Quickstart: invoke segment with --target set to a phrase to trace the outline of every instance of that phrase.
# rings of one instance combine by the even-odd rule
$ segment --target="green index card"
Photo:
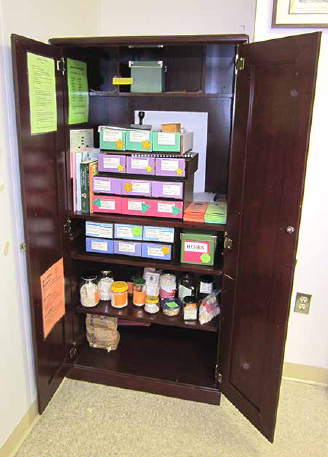
[[[87,72],[87,63],[70,59],[67,59],[67,74],[68,96],[68,120],[69,124],[79,124],[88,122],[89,100]]]
[[[45,57],[31,53],[27,53],[28,80],[30,109],[30,120],[31,134],[38,134],[57,131],[57,116],[56,93],[55,68],[55,63],[53,58]]]

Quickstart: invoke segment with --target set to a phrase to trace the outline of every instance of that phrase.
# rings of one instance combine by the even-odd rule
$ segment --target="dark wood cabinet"
[[[246,35],[218,35],[202,36],[55,38],[47,45],[16,35],[12,36],[13,62],[20,169],[36,371],[40,413],[44,410],[63,378],[67,377],[210,403],[219,404],[221,392],[269,439],[273,441],[301,210],[320,38],[320,32],[248,45]],[[206,168],[206,191],[227,195],[228,203],[227,226],[210,225],[167,220],[166,226],[175,227],[177,232],[185,228],[217,231],[223,253],[212,268],[181,264],[177,258],[166,264],[153,260],[85,253],[81,234],[85,220],[135,222],[137,217],[96,214],[85,215],[73,212],[69,157],[69,128],[94,128],[103,125],[133,122],[135,110],[194,111],[208,113],[208,138]],[[221,315],[207,325],[187,324],[181,317],[164,319],[163,315],[149,316],[141,310],[116,311],[105,302],[90,312],[151,323],[150,327],[123,328],[119,348],[112,353],[90,348],[85,341],[84,311],[79,302],[79,279],[83,271],[99,271],[104,264],[110,264],[119,278],[125,278],[133,268],[152,266],[200,274],[210,272],[222,286]],[[31,136],[27,58],[29,52],[53,58],[56,66],[57,132]],[[64,258],[66,312],[47,337],[43,337],[40,276],[60,258]],[[66,75],[62,64],[68,56],[87,63],[90,92],[89,123],[68,126],[68,100]],[[164,92],[156,94],[131,93],[123,86],[116,91],[111,79],[115,74],[128,75],[128,60],[163,60],[166,68]],[[154,225],[159,220],[145,218],[138,223]]]

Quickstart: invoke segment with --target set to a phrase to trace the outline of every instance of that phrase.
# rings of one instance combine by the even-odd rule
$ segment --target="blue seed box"
[[[122,239],[135,240],[140,241],[138,240],[142,240],[142,231],[143,227],[138,225],[126,224],[115,224],[114,229],[115,238]]]
[[[157,259],[164,260],[171,260],[172,252],[172,245],[163,244],[147,243],[143,242],[145,243],[142,243],[142,257],[147,258]]]
[[[113,245],[113,240],[104,239],[100,238],[91,238],[87,237],[86,240],[86,251],[89,252],[93,252],[105,254],[113,254],[114,250]]]
[[[169,243],[174,243],[174,236],[175,230],[174,228],[164,227],[148,226],[144,226],[143,229],[143,240],[146,241],[160,242]]]
[[[111,223],[106,223],[94,222],[86,221],[85,226],[85,232],[86,236],[101,238],[113,238],[113,224]]]

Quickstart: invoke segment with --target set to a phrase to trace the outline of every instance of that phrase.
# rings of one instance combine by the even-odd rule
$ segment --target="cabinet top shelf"
[[[149,93],[127,92],[114,92],[98,91],[90,91],[89,95],[92,97],[153,97],[169,97],[167,98],[183,97],[216,98],[220,98],[229,99],[233,97],[233,93],[205,93],[201,91],[197,92],[165,92]]]

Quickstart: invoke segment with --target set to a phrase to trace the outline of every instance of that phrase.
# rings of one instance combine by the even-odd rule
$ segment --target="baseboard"
[[[6,441],[0,449],[0,457],[13,457],[32,428],[40,416],[39,417],[37,402],[38,401],[34,401],[27,412],[9,436]]]
[[[283,378],[287,380],[291,380],[301,382],[312,384],[320,386],[328,386],[328,369],[310,366],[302,365],[291,363],[284,362],[283,371]]]

